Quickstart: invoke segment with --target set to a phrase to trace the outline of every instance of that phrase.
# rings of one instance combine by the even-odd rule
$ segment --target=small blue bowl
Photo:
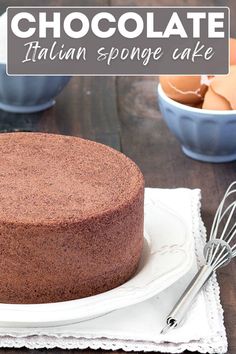
[[[44,110],[55,104],[54,98],[61,92],[70,79],[68,76],[8,76],[6,73],[6,64],[0,64],[0,109],[11,112],[20,113],[31,113]]]
[[[180,141],[183,152],[188,156],[194,159],[206,162],[220,163],[233,161],[236,160],[236,110],[228,111],[210,110],[195,108],[181,104],[169,98],[164,92],[159,83],[158,88],[158,97],[160,110],[167,125],[171,131],[177,138]]]

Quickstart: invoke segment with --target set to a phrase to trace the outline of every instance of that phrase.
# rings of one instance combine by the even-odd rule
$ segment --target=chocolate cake
[[[12,133],[0,135],[0,303],[40,303],[55,302],[81,298],[97,294],[118,286],[128,280],[135,272],[140,258],[143,242],[143,201],[144,183],[142,174],[136,165],[122,154],[107,146],[75,137],[36,133]]]

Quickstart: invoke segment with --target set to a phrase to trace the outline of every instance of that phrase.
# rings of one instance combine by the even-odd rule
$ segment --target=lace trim
[[[225,326],[224,325],[224,312],[221,304],[220,297],[220,288],[217,279],[216,273],[215,272],[208,282],[203,291],[204,298],[207,305],[208,316],[210,319],[209,324],[211,328],[212,333],[216,332],[213,337],[206,343],[210,348],[214,342],[214,347],[218,348],[217,352],[223,353],[227,352],[228,346]],[[197,259],[199,265],[203,264],[204,260],[202,251],[207,239],[207,235],[206,228],[201,217],[201,194],[199,194],[198,199],[194,201],[198,204],[197,211],[197,215],[200,233],[200,238],[201,246],[197,248],[197,242],[195,242],[195,247]],[[195,215],[194,211],[192,215]],[[195,238],[196,241],[196,235]]]
[[[212,333],[212,338],[203,338],[198,341],[191,341],[187,343],[180,343],[176,344],[167,342],[163,343],[158,343],[142,341],[121,340],[105,338],[90,339],[82,337],[66,337],[56,336],[34,335],[29,336],[13,337],[9,335],[0,336],[0,346],[4,347],[19,348],[24,346],[30,349],[48,348],[49,349],[57,347],[64,349],[84,349],[89,348],[93,349],[116,350],[121,349],[125,351],[152,351],[166,353],[180,353],[186,350],[195,352],[206,353],[227,353],[227,342],[226,333],[224,325],[223,313],[223,309],[220,302],[220,293],[216,275],[214,275],[210,280],[203,291],[203,295],[207,304],[207,309],[210,320],[210,326]],[[191,200],[192,218],[192,231],[195,241],[195,247],[198,265],[200,266],[204,261],[202,251],[204,245],[206,241],[206,229],[201,218],[200,212],[201,206],[201,194],[199,189],[192,192]]]

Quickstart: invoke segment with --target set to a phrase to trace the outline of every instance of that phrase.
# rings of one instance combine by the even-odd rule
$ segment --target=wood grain
[[[202,188],[202,216],[209,232],[210,227],[215,210],[227,186],[236,176],[236,163],[220,164],[210,164],[193,161],[182,154],[179,144],[169,131],[166,126],[157,107],[156,90],[158,79],[154,77],[82,77],[74,77],[64,91],[58,96],[56,105],[52,108],[43,112],[25,115],[21,114],[12,114],[0,111],[0,131],[40,131],[80,136],[108,144],[130,156],[140,167],[144,174],[146,182],[146,186],[166,188],[186,187],[191,188]],[[210,5],[215,6],[230,6],[232,19],[236,18],[236,2],[232,0],[227,1],[219,0],[126,0],[79,0],[40,0],[40,6],[58,5],[77,6],[89,5],[150,6]],[[229,349],[228,354],[236,354],[236,261],[220,271],[221,297],[225,312],[225,320],[229,341]],[[77,353],[92,354],[93,350],[74,350],[68,351],[57,349],[52,350],[0,349],[0,354],[37,354],[56,354]],[[0,0],[0,14],[8,6],[16,5],[16,0]],[[36,6],[39,2],[35,0],[21,0],[20,5]],[[236,21],[231,21],[231,34],[236,36]],[[96,354],[110,353],[102,351],[96,351]]]
[[[194,188],[200,188],[202,191],[202,216],[208,231],[209,231],[215,211],[227,187],[236,178],[236,163],[220,164],[212,164],[195,161],[187,157],[181,152],[179,143],[175,139],[168,130],[163,121],[159,112],[155,110],[156,104],[156,89],[157,83],[155,78],[126,77],[118,78],[118,106],[121,125],[121,141],[122,151],[133,159],[139,165],[145,176],[146,186],[150,187],[171,188],[183,187]],[[235,269],[236,263],[234,260],[227,268],[223,268],[219,273],[219,278],[221,286],[221,296],[223,305],[225,309],[225,320],[229,341],[230,349],[228,353],[234,354],[236,350],[236,273]],[[130,102],[136,102],[130,106]]]

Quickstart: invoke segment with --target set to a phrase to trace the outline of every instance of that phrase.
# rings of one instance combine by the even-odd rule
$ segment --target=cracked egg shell
[[[230,44],[229,42],[230,52],[230,65],[236,65],[236,39],[234,38],[230,38]]]
[[[202,109],[203,103],[203,101],[201,101],[201,102],[194,105],[193,107],[197,108]]]
[[[164,92],[165,92],[168,97],[178,102],[189,105],[196,105],[202,101],[207,90],[207,86],[201,83],[201,76],[160,76],[160,83]]]
[[[212,89],[216,94],[221,96],[225,98],[228,102],[230,106],[229,110],[230,109],[236,110],[236,65],[232,65],[234,66],[230,66],[230,72],[228,75],[220,76],[215,77],[212,81],[210,85]]]
[[[225,98],[220,95],[217,94],[210,86],[206,94],[205,95],[204,101],[202,107],[203,109],[212,110],[231,110],[230,104],[229,103]]]

